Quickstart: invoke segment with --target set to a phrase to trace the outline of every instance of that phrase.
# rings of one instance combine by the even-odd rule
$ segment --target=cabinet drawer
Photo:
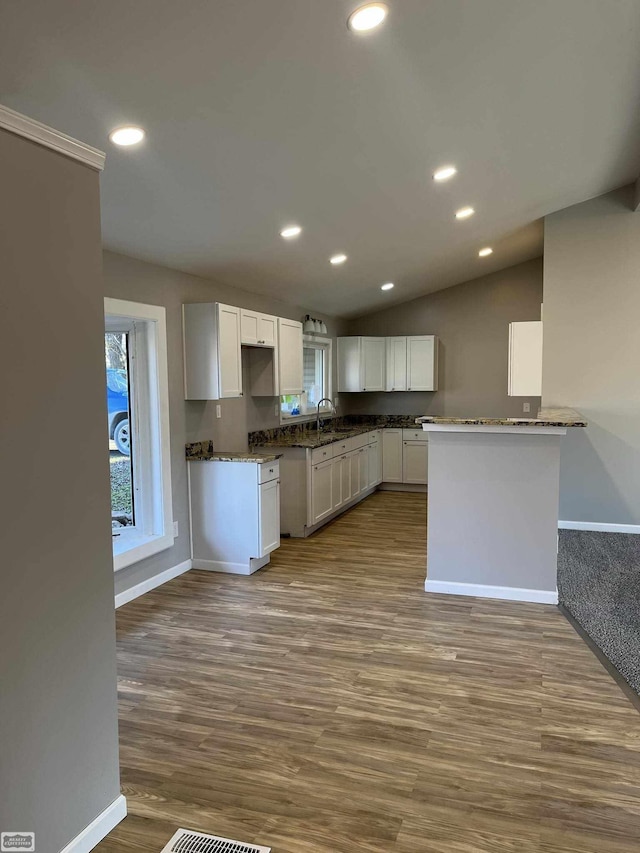
[[[322,447],[316,448],[311,451],[311,463],[315,465],[319,463],[333,458],[333,445],[329,444]]]
[[[258,466],[258,483],[262,484],[279,478],[279,460],[269,463],[260,463]]]
[[[350,439],[353,443],[353,449],[359,449],[366,446],[369,442],[369,433],[365,433],[358,436],[356,436]]]
[[[428,433],[422,429],[403,429],[403,441],[428,441]]]
[[[334,458],[341,455],[348,453],[352,450],[356,449],[356,437],[332,443],[330,446],[332,450]]]
[[[381,430],[376,430],[366,434],[369,445],[380,440],[381,434]]]

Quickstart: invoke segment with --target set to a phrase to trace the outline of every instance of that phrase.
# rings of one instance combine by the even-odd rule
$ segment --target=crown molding
[[[103,170],[105,162],[105,153],[43,124],[6,107],[0,104],[0,128],[30,140],[89,166],[99,171]]]

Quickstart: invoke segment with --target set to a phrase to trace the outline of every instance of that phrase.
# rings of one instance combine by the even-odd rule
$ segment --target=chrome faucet
[[[328,402],[330,405],[332,414],[335,415],[337,414],[336,410],[330,398],[323,398],[318,402],[317,409],[317,433],[319,436],[320,430],[320,408],[323,402]]]

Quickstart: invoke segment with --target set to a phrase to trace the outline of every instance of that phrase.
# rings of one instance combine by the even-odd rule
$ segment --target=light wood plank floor
[[[269,568],[249,578],[193,571],[118,610],[122,782],[130,816],[96,849],[101,853],[157,853],[179,826],[272,846],[275,853],[575,853],[636,853],[640,848],[640,715],[555,607],[424,594],[425,496],[379,492],[309,540],[284,540]]]

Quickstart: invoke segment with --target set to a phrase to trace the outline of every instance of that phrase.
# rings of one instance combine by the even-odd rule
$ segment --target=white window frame
[[[113,553],[114,571],[118,571],[173,546],[175,541],[173,532],[167,353],[166,312],[164,307],[110,298],[104,298],[105,331],[129,331],[130,430],[133,450],[134,526],[120,529],[113,539]]]
[[[333,400],[332,379],[333,375],[332,352],[332,338],[326,338],[319,339],[311,335],[303,335],[303,348],[307,345],[313,345],[314,348],[321,348],[324,352],[325,356],[324,361],[324,376],[325,396]],[[281,398],[279,398],[280,410],[280,424],[284,425],[293,423],[311,421],[316,419],[317,415],[316,411],[308,412],[298,415],[288,415],[282,412]],[[320,412],[321,416],[326,418],[332,415],[331,407],[325,404],[321,407]]]

